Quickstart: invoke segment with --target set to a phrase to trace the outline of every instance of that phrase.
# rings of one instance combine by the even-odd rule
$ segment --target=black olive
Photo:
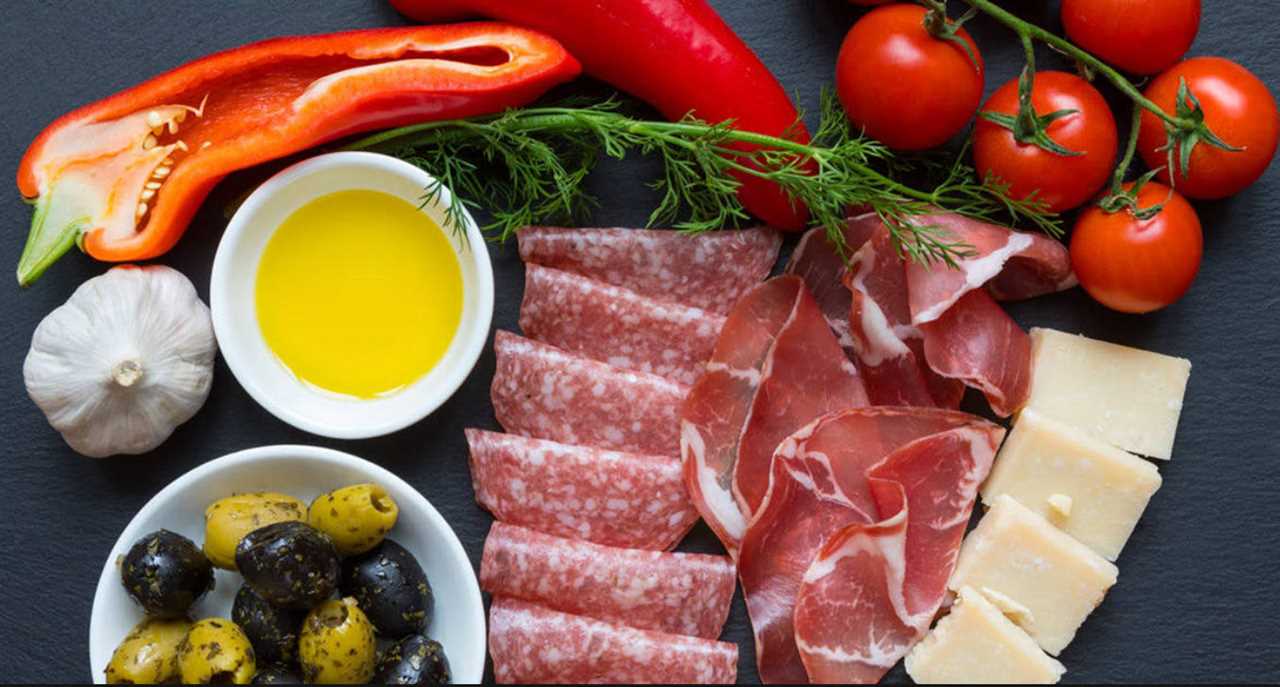
[[[441,645],[437,642],[420,635],[409,635],[386,649],[378,663],[372,684],[443,685],[450,683],[450,674],[448,662]]]
[[[143,537],[132,546],[121,562],[121,578],[126,591],[150,616],[162,618],[176,618],[185,616],[192,605],[214,586],[212,565],[199,548],[188,538],[167,530],[158,530]]]
[[[252,684],[302,684],[303,681],[300,675],[290,666],[279,664],[274,664],[261,669],[256,673],[252,680]]]
[[[231,618],[245,633],[253,646],[257,658],[265,663],[283,662],[292,663],[297,660],[299,634],[305,615],[304,611],[275,607],[270,604],[246,584],[242,586],[235,597]]]
[[[337,586],[340,562],[332,540],[326,535],[305,523],[296,521],[286,521],[272,524],[252,531],[243,538],[237,547],[235,559],[237,567],[247,584],[260,596],[270,604],[295,609],[308,609],[329,598]]]
[[[341,589],[342,595],[354,597],[361,609],[365,612],[381,637],[395,639],[424,631],[430,621],[433,608],[433,595],[425,573],[416,559],[400,545],[390,540],[385,540],[367,553],[344,561]]]

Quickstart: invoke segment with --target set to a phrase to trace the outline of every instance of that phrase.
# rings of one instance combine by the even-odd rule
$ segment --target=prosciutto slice
[[[489,651],[493,661],[495,681],[501,684],[730,684],[736,680],[738,651],[735,644],[693,637],[636,629],[553,610],[531,603],[499,596],[494,598],[490,611]]]
[[[564,271],[531,264],[526,266],[526,280],[519,325],[527,337],[621,368],[652,373],[682,384],[692,384],[703,371],[725,318],[701,309],[649,298],[630,290]]]
[[[679,410],[689,388],[655,375],[624,370],[504,331],[495,334],[496,369],[491,388],[491,398],[497,419],[508,432],[571,444],[593,446],[630,452],[676,456],[679,451]]]
[[[823,412],[853,405],[865,405],[866,397],[856,373],[823,320],[817,306],[797,276],[773,278],[752,290],[731,310],[706,371],[690,391],[681,412],[681,450],[689,492],[698,509],[731,554],[735,552],[753,507],[768,480],[768,465],[773,449],[783,437]]]
[[[495,595],[522,599],[562,611],[636,628],[713,639],[719,637],[727,618],[736,583],[736,569],[728,557],[688,553],[668,553],[616,548],[542,534],[522,527],[496,522],[491,528],[484,547],[480,575],[481,588]]]
[[[765,228],[712,232],[690,235],[675,231],[611,228],[589,229],[549,227],[527,227],[518,233],[519,255],[526,262],[573,272],[657,299],[680,303],[725,315],[738,299],[768,275],[777,259],[782,237],[776,232]]]
[[[668,551],[675,546],[696,522],[698,515],[686,494],[679,457],[644,455],[578,446],[475,429],[465,430],[470,452],[470,469],[477,502],[499,520],[555,535],[620,547]]]
[[[949,407],[959,405],[965,384],[984,391],[997,414],[1010,415],[1026,400],[1026,387],[1020,383],[1028,369],[1029,357],[1014,357],[1027,346],[1026,337],[1000,309],[983,298],[987,295],[1004,300],[1027,298],[1069,288],[1076,283],[1064,245],[1038,234],[1019,232],[955,215],[937,214],[918,219],[940,230],[944,239],[971,245],[974,255],[957,261],[955,268],[939,263],[924,265],[903,261],[892,245],[888,231],[873,214],[850,219],[845,241],[855,244],[862,241],[848,269],[844,269],[832,245],[817,234],[804,237],[787,270],[804,277],[809,284],[829,284],[831,279],[843,279],[849,291],[848,316],[839,314],[843,300],[834,292],[820,302],[836,333],[849,329],[848,345],[864,377],[872,403]],[[981,347],[949,328],[962,324],[968,333],[984,330]],[[964,312],[945,317],[970,293],[982,290],[986,294],[970,298]]]
[[[820,418],[784,440],[775,452],[768,492],[742,540],[738,568],[754,630],[759,673],[766,682],[842,681],[874,682],[918,640],[942,602],[954,560],[980,484],[989,470],[1004,429],[979,418],[956,411],[929,408],[875,407],[844,411]]]

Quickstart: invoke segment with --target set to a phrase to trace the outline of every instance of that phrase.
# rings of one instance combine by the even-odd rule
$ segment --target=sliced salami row
[[[724,625],[737,580],[730,557],[670,552],[696,521],[697,513],[686,490],[680,453],[680,407],[712,357],[730,306],[771,271],[781,241],[773,231],[761,229],[690,236],[664,230],[528,228],[519,233],[520,253],[528,264],[519,324],[525,336],[499,331],[495,337],[496,368],[491,390],[495,414],[506,433],[467,430],[476,500],[496,517],[482,558],[481,585],[492,594],[490,645],[497,682],[729,683],[736,678],[737,646],[715,641]]]
[[[633,291],[572,273],[536,265],[527,265],[525,288],[519,324],[526,336],[620,368],[651,373],[685,385],[693,383],[701,373],[711,353],[724,320],[723,316],[697,308],[643,296]]]
[[[504,331],[497,331],[495,338],[496,369],[491,388],[491,398],[498,421],[508,432],[572,444],[651,454],[678,455],[678,410],[687,392],[687,387],[655,375],[618,368]]]
[[[730,684],[736,680],[738,651],[735,644],[693,637],[643,630],[557,611],[535,604],[505,597],[495,597],[490,610],[489,647],[497,683],[510,684]]]
[[[768,276],[778,256],[782,238],[777,232],[764,228],[706,233],[694,236],[667,230],[644,230],[615,228],[581,229],[550,227],[528,227],[518,233],[519,253],[526,264],[535,264],[576,273],[656,299],[670,301],[722,314],[726,313],[744,293]]]
[[[498,522],[493,525],[485,543],[480,576],[481,588],[495,595],[521,599],[566,612],[641,629],[713,639],[717,638],[726,622],[737,574],[731,562],[723,556],[645,551],[611,547],[543,534],[523,527]]]
[[[678,457],[628,453],[468,428],[466,435],[470,451],[470,466],[477,502],[501,521],[560,536],[613,546],[664,551],[673,548],[695,523],[698,516],[685,491]]]

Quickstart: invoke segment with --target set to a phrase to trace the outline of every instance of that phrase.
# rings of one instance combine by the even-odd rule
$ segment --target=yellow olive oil
[[[442,359],[460,325],[463,300],[463,281],[458,259],[445,232],[413,203],[393,195],[371,190],[348,190],[322,196],[297,209],[278,228],[266,246],[257,271],[255,294],[258,322],[265,341],[281,362],[300,380],[331,392],[361,398],[372,398],[402,389],[425,375]]]

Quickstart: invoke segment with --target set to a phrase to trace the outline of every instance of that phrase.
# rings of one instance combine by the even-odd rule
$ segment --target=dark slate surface
[[[1280,544],[1276,486],[1280,369],[1275,278],[1280,239],[1274,230],[1280,174],[1274,167],[1256,187],[1231,201],[1199,205],[1207,233],[1206,260],[1197,285],[1181,303],[1160,314],[1138,318],[1106,312],[1078,291],[1017,305],[1012,312],[1022,324],[1052,326],[1193,359],[1194,367],[1173,463],[1161,466],[1165,482],[1120,560],[1121,580],[1064,656],[1069,682],[1280,680],[1277,579]],[[206,460],[243,448],[274,443],[314,443],[350,451],[391,468],[422,490],[452,523],[477,563],[490,518],[472,502],[462,431],[468,425],[495,426],[486,395],[494,360],[486,354],[466,386],[431,418],[393,436],[358,443],[312,437],[280,422],[253,403],[219,361],[213,392],[204,410],[151,456],[95,461],[79,457],[67,448],[24,393],[20,369],[35,324],[104,266],[72,254],[25,293],[8,276],[0,280],[3,325],[0,329],[0,548],[0,664],[4,681],[82,681],[88,679],[87,630],[96,577],[111,544],[138,508],[169,481]],[[11,176],[27,143],[55,116],[203,54],[272,36],[394,24],[402,21],[380,0],[275,3],[172,0],[162,3],[9,2],[0,29],[0,170]],[[823,84],[830,82],[838,43],[857,13],[840,0],[719,0],[714,3],[810,111]],[[1280,84],[1279,37],[1262,29],[1273,19],[1274,0],[1210,0],[1194,54],[1223,54],[1241,61],[1270,84]],[[186,273],[204,296],[226,206],[270,171],[256,170],[231,177],[215,191],[178,247],[161,261]],[[629,165],[597,180],[604,202],[596,221],[623,225],[644,222],[648,197],[640,183],[645,165]],[[1020,51],[1001,28],[980,22],[974,31],[988,61],[988,91],[1017,74]],[[499,290],[494,325],[514,329],[522,277],[512,246],[492,248]],[[0,266],[15,266],[31,213],[11,187],[0,204],[6,239],[0,242]],[[738,599],[725,637],[742,645],[741,680],[753,682],[756,674],[744,609]],[[1049,25],[1056,25],[1056,3],[1014,3]],[[685,546],[714,551],[713,538],[701,527]],[[900,667],[888,679],[907,680]]]

